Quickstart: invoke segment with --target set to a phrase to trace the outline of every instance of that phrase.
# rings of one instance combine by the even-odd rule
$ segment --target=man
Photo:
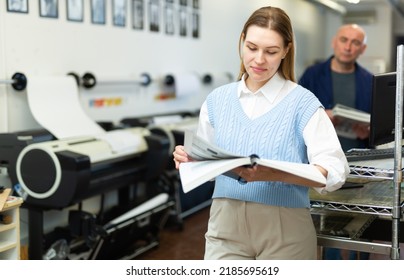
[[[302,86],[310,90],[319,98],[331,120],[335,125],[335,120],[332,113],[332,109],[337,103],[370,113],[371,105],[372,83],[372,74],[357,63],[357,59],[366,51],[366,34],[364,30],[356,24],[347,24],[340,27],[332,40],[332,46],[334,53],[329,59],[321,63],[313,65],[306,69],[299,81]],[[339,136],[343,150],[346,151],[352,148],[363,148],[368,146],[369,126],[359,125],[353,128],[357,137],[356,139],[350,139]]]
[[[370,113],[371,107],[372,83],[372,74],[357,63],[357,59],[366,51],[366,34],[364,30],[356,24],[347,24],[340,27],[332,40],[331,45],[333,49],[333,55],[325,61],[311,66],[306,69],[299,81],[299,84],[313,92],[319,99],[325,108],[328,115],[333,123],[337,123],[332,113],[332,109],[337,103]],[[344,151],[354,148],[364,148],[368,146],[369,128],[367,125],[357,125],[352,128],[356,134],[356,139],[351,139],[339,136],[340,143]],[[335,259],[348,258],[341,256],[340,250],[334,249],[326,248],[325,253],[325,259]],[[356,252],[350,252],[348,257],[352,259],[356,258]],[[368,254],[361,254],[361,258],[368,258]]]

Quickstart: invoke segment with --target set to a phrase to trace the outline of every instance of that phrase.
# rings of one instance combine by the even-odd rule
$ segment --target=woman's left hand
[[[173,159],[175,163],[175,168],[178,169],[179,169],[179,167],[180,163],[187,162],[191,161],[191,159],[185,151],[184,146],[182,145],[177,145],[173,153]]]

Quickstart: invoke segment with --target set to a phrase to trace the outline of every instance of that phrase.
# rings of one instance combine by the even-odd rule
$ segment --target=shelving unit
[[[396,104],[395,113],[396,117],[395,124],[395,142],[394,169],[387,169],[375,167],[350,165],[351,172],[348,180],[358,180],[365,184],[361,189],[349,189],[341,190],[325,195],[320,195],[314,191],[309,192],[313,211],[335,211],[347,213],[374,216],[380,219],[386,219],[391,220],[392,227],[391,230],[392,234],[390,243],[377,242],[361,239],[360,234],[353,238],[341,237],[343,236],[317,234],[318,238],[318,245],[326,247],[345,249],[378,254],[389,255],[391,259],[400,259],[400,253],[399,241],[400,237],[400,222],[403,216],[404,210],[404,202],[402,199],[404,192],[404,188],[401,187],[403,181],[402,174],[402,157],[401,153],[402,133],[403,89],[404,71],[403,67],[404,61],[403,53],[404,45],[397,46],[397,65]]]
[[[20,206],[23,202],[22,198],[16,197],[9,197],[2,210],[0,213],[0,215],[11,215],[11,223],[7,224],[0,222],[0,260],[16,260],[20,259],[20,212],[19,214]]]

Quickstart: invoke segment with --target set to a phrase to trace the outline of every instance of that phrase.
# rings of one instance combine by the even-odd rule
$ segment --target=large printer
[[[156,134],[167,137],[170,141],[170,159],[162,178],[165,178],[168,186],[170,186],[170,192],[176,201],[175,208],[176,206],[176,221],[181,228],[182,226],[182,219],[206,207],[210,206],[214,187],[214,182],[208,182],[204,184],[204,186],[195,189],[188,193],[184,193],[180,181],[178,170],[176,170],[172,157],[172,152],[176,145],[184,145],[184,131],[189,130],[196,131],[198,124],[198,119],[199,111],[183,111],[169,114],[146,116],[135,118],[126,118],[120,121],[124,126],[131,127],[144,127]]]
[[[111,131],[100,137],[77,137],[69,139],[58,140],[45,130],[40,130],[0,134],[0,153],[2,166],[7,168],[8,175],[14,188],[24,199],[24,206],[29,212],[29,259],[41,259],[43,252],[43,211],[54,209],[61,209],[79,202],[87,198],[113,190],[123,190],[139,181],[147,183],[158,177],[165,168],[167,163],[169,143],[167,138],[153,134],[149,130],[142,128],[131,128]],[[131,139],[135,144],[120,150],[114,149],[109,140],[111,134],[112,138],[125,137]],[[168,200],[162,203],[171,206]],[[125,211],[131,206],[127,205]]]
[[[138,144],[122,151],[115,151],[107,141],[101,138],[93,137],[78,137],[70,139],[56,140],[49,132],[42,130],[27,132],[0,134],[0,152],[3,165],[7,165],[10,178],[14,186],[21,191],[25,199],[25,204],[46,209],[64,208],[91,196],[127,185],[140,178],[146,180],[158,175],[164,168],[167,161],[168,139],[151,133],[147,130],[142,128],[125,129]]]
[[[128,212],[137,213],[143,217],[147,215],[159,216],[163,213],[170,212],[173,204],[173,199],[168,195],[161,196],[164,190],[159,183],[159,177],[165,169],[168,162],[169,138],[153,133],[148,129],[140,127],[125,128],[118,125],[106,124],[89,118],[83,110],[79,97],[78,87],[73,77],[30,77],[28,84],[25,75],[19,74],[10,81],[14,89],[7,90],[6,131],[0,134],[0,179],[24,199],[23,208],[27,210],[28,218],[28,259],[44,259],[45,249],[52,247],[49,230],[55,231],[54,223],[73,234],[75,239],[84,238],[89,248],[92,244],[86,241],[98,239],[97,234],[106,234],[98,231],[115,218],[123,216],[128,218],[119,224],[135,223],[126,234],[136,231],[137,217],[124,215]],[[151,224],[158,221],[150,216],[149,223],[142,222],[141,231],[152,241],[157,239],[156,227]],[[64,220],[48,223],[46,212],[52,210],[62,212],[69,211],[67,227]],[[85,211],[86,202],[95,196],[100,197],[97,213]],[[139,213],[138,206],[157,197],[161,198],[145,213]],[[134,238],[143,238],[138,235],[128,235],[123,239],[129,242]],[[115,206],[104,202],[110,196],[114,197]],[[146,190],[138,195],[139,185]],[[102,258],[108,258],[108,254],[103,254]],[[129,248],[129,244],[121,244]]]

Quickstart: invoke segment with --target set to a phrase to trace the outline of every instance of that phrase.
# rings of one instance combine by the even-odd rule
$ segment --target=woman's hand
[[[175,163],[175,168],[178,169],[179,169],[179,167],[180,163],[187,162],[191,161],[191,159],[185,151],[183,145],[177,145],[173,153],[173,159]]]

